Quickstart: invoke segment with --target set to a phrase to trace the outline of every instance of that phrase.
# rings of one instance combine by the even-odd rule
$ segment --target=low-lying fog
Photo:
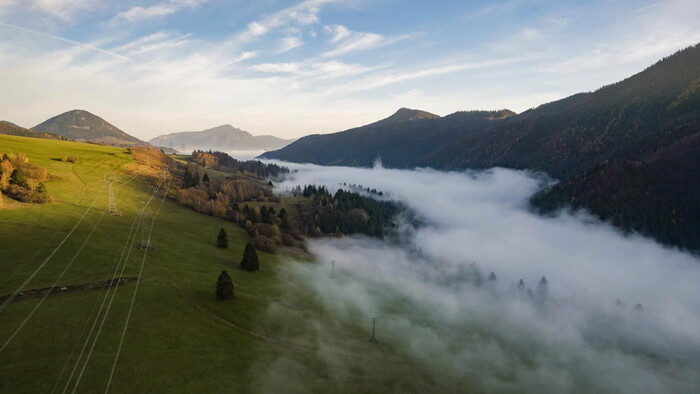
[[[548,182],[543,176],[523,171],[500,169],[476,172],[440,172],[426,169],[414,170],[370,169],[284,164],[298,170],[276,186],[279,193],[306,184],[326,185],[333,191],[343,183],[361,185],[383,191],[386,197],[400,201],[413,211],[423,224],[415,228],[402,220],[399,239],[382,241],[360,237],[312,240],[309,246],[320,262],[315,265],[299,264],[299,272],[318,293],[327,310],[337,315],[338,319],[356,320],[352,311],[360,311],[362,318],[378,317],[378,339],[404,351],[440,376],[469,382],[469,388],[486,391],[571,392],[700,392],[700,260],[686,253],[662,246],[647,238],[625,234],[588,216],[563,213],[553,218],[537,216],[528,209],[528,198]],[[336,261],[335,275],[330,277],[330,261]],[[544,275],[548,285],[539,284]],[[492,271],[497,280],[488,279]],[[521,278],[525,287],[517,288]]]

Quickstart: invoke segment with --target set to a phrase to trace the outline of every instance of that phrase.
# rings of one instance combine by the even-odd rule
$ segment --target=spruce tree
[[[255,271],[259,270],[259,260],[255,249],[250,242],[248,243],[245,248],[241,262],[241,269],[248,271]]]
[[[217,280],[216,287],[216,295],[218,299],[223,300],[229,299],[233,298],[234,294],[233,282],[232,279],[226,271],[222,271]]]
[[[208,184],[210,181],[210,179],[207,173],[204,173],[202,180],[203,182]]]
[[[217,237],[216,246],[220,248],[228,248],[229,244],[228,243],[228,238],[227,233],[224,228],[221,228],[219,232]]]

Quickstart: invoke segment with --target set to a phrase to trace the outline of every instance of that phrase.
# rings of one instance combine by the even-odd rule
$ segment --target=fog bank
[[[537,216],[528,210],[527,199],[550,181],[542,175],[498,168],[486,171],[445,173],[427,169],[407,170],[325,167],[284,163],[297,171],[275,187],[280,192],[308,184],[326,185],[332,191],[344,183],[361,185],[386,192],[386,197],[404,202],[423,223],[417,228],[402,222],[400,239],[382,241],[358,237],[312,240],[309,245],[319,261],[318,265],[299,265],[298,274],[313,287],[328,310],[350,323],[359,315],[364,319],[378,317],[379,339],[399,348],[444,379],[453,379],[459,387],[491,391],[526,391],[697,392],[700,387],[700,260],[690,255],[636,235],[627,235],[587,215],[562,213],[553,218]],[[336,262],[334,277],[329,276],[331,260]],[[517,285],[521,278],[525,285],[521,291]],[[487,279],[492,271],[497,280]],[[538,284],[545,276],[546,286]]]

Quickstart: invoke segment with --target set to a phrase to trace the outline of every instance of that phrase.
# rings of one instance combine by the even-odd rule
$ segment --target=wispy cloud
[[[244,31],[235,36],[232,41],[236,43],[245,43],[268,34],[270,31],[294,24],[299,25],[309,25],[319,22],[318,15],[324,5],[336,2],[337,0],[306,0],[293,6],[281,10],[255,21],[249,23]]]
[[[103,0],[33,0],[31,3],[31,8],[54,16],[64,20],[69,20],[76,12],[90,9],[100,4]],[[16,1],[10,0],[9,3],[17,3]]]
[[[277,53],[284,53],[294,49],[302,46],[305,43],[297,36],[287,36],[282,39],[280,43],[280,47]]]
[[[103,49],[93,45],[83,43],[58,36],[10,24],[0,22],[0,26],[24,32],[37,36],[48,38],[52,40],[63,42],[74,46],[98,52],[124,61],[131,62],[130,58],[111,51]]]
[[[264,63],[255,65],[250,68],[255,71],[268,73],[291,74],[296,76],[317,77],[332,77],[356,75],[372,71],[372,67],[365,66],[358,64],[351,64],[335,61],[329,62],[299,62],[277,63]]]
[[[149,7],[135,6],[126,11],[121,12],[114,17],[114,21],[123,20],[133,22],[163,17],[177,12],[184,9],[197,7],[209,0],[169,0]]]
[[[331,88],[329,92],[346,91],[357,91],[368,90],[402,82],[424,78],[441,75],[472,70],[488,68],[504,65],[525,60],[521,57],[513,58],[501,59],[477,62],[469,62],[432,67],[416,71],[408,72],[388,72],[383,74],[370,76],[362,80],[349,83]]]
[[[353,53],[361,52],[370,50],[385,46],[409,37],[405,35],[394,37],[388,37],[381,34],[368,32],[358,32],[352,31],[344,26],[340,25],[324,26],[325,31],[332,36],[329,42],[338,44],[335,49],[323,53],[322,57],[338,57]]]
[[[182,35],[176,35],[165,32],[158,32],[138,39],[110,50],[112,52],[126,54],[132,56],[141,55],[147,53],[162,51],[184,46],[191,42],[189,39],[192,36],[188,34]]]

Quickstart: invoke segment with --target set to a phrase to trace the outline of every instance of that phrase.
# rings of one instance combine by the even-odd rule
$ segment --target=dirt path
[[[55,295],[74,292],[84,292],[97,290],[126,285],[137,281],[139,277],[135,277],[124,277],[109,279],[97,282],[50,287],[26,290],[19,293],[11,302],[15,302],[26,298],[44,296],[47,292],[50,295]],[[12,298],[13,294],[7,294],[0,297],[0,303]]]

